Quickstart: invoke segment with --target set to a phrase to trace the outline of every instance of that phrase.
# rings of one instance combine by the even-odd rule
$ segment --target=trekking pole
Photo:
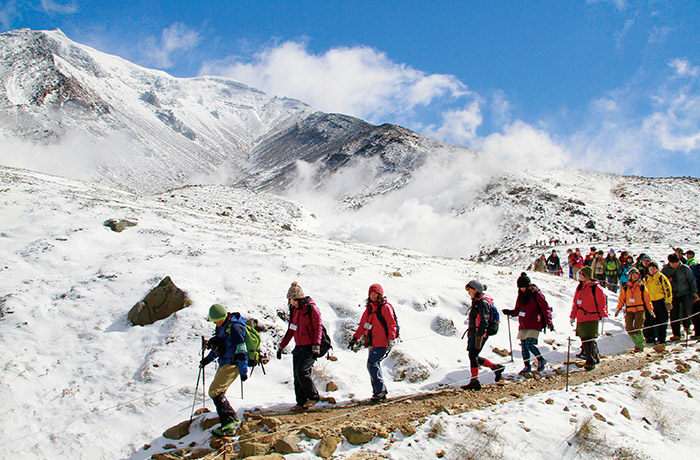
[[[507,320],[509,336],[509,340],[510,352],[511,362],[514,362],[513,353],[512,340],[511,335],[510,316],[507,316]]]
[[[206,368],[202,367],[202,375],[203,397],[203,409],[206,409],[206,392],[205,373],[205,369]],[[201,351],[202,359],[204,359],[205,355],[206,344],[206,340],[203,335],[202,337],[201,335]]]
[[[241,378],[240,382],[241,386],[241,397],[242,401],[244,398],[243,385],[243,381]]]
[[[200,378],[202,374],[203,370],[203,367],[200,367],[198,374],[198,376],[195,390],[194,395],[194,400],[193,402],[191,414],[190,421],[191,422],[194,416],[196,402],[198,395],[198,390]]]
[[[569,371],[570,357],[571,339],[572,338],[568,337],[567,357],[566,364],[566,392],[568,392],[569,386]]]

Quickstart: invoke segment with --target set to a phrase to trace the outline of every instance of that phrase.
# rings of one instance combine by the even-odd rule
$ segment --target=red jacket
[[[296,346],[317,345],[321,345],[322,329],[322,323],[320,311],[312,299],[307,296],[305,305],[300,304],[300,308],[292,308],[289,327],[280,345],[283,350],[290,341],[293,336]]]
[[[598,321],[604,317],[608,317],[607,306],[607,300],[606,296],[598,282],[593,281],[586,283],[580,283],[576,290],[573,302],[570,318],[575,319],[579,322]]]
[[[361,338],[365,333],[368,337],[367,346],[376,347],[388,347],[388,340],[396,340],[397,324],[394,317],[394,311],[392,305],[388,303],[384,303],[381,307],[381,313],[386,323],[386,330],[384,327],[377,314],[378,303],[370,302],[368,306],[363,313],[358,327],[353,336],[356,340]]]
[[[571,265],[576,268],[582,268],[584,265],[584,261],[583,257],[579,254],[574,253],[573,257],[573,261]]]
[[[520,302],[525,294],[519,293],[512,316],[519,316],[519,330],[542,330],[548,325],[552,325],[552,311],[545,298],[539,289],[535,287],[531,292],[529,299],[525,302]]]

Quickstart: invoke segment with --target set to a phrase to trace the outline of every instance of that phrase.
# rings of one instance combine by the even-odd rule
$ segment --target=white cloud
[[[627,0],[586,0],[586,3],[589,4],[607,3],[611,4],[619,11],[624,11],[627,7]]]
[[[73,2],[68,3],[64,4],[58,2],[54,0],[41,0],[40,4],[42,9],[47,13],[51,14],[55,13],[60,14],[70,14],[75,13],[78,9],[77,5]]]
[[[483,123],[483,118],[480,107],[479,101],[473,101],[463,110],[452,110],[446,111],[443,115],[443,122],[441,126],[437,127],[430,125],[424,131],[424,135],[448,142],[464,145],[476,137],[476,129]]]
[[[460,98],[470,93],[465,85],[452,75],[428,74],[406,65],[394,63],[382,52],[366,46],[335,48],[320,54],[312,54],[303,42],[289,41],[274,46],[257,53],[249,63],[236,60],[232,62],[212,62],[205,65],[199,73],[224,75],[274,95],[297,98],[322,111],[343,113],[374,121],[391,114],[408,114],[419,106],[428,106],[440,98]]]
[[[175,23],[163,30],[159,40],[152,37],[146,39],[142,50],[149,65],[153,65],[159,68],[170,68],[173,64],[173,56],[180,52],[188,51],[196,47],[200,41],[199,33],[193,30],[181,23]]]
[[[692,63],[685,59],[676,58],[669,62],[669,66],[673,69],[677,76],[684,77],[696,77],[700,74],[698,66],[693,66]]]
[[[626,20],[621,30],[614,34],[614,40],[617,48],[620,49],[622,48],[622,43],[629,34],[636,23],[636,18],[631,18]]]
[[[21,16],[18,8],[18,4],[17,0],[7,0],[0,8],[0,25],[4,29],[10,29],[15,19]]]

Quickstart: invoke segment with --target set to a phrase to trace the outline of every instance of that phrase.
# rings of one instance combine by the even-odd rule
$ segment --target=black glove
[[[241,375],[241,379],[244,383],[248,378],[248,375],[247,374],[245,375]]]
[[[348,348],[353,349],[355,346],[357,342],[357,339],[353,337],[352,337],[349,342],[348,344]]]
[[[505,315],[509,316],[513,316],[514,314],[514,310],[510,309],[503,309],[502,311]]]
[[[276,354],[276,358],[279,360],[281,360],[282,356],[282,351],[284,351],[280,348],[279,347]]]
[[[320,345],[313,345],[312,348],[312,353],[314,357],[319,357],[320,355]]]
[[[205,367],[209,362],[206,358],[204,358],[200,360],[199,364],[199,368],[201,369]]]
[[[546,327],[552,332],[556,331],[555,330],[553,324],[550,324]]]

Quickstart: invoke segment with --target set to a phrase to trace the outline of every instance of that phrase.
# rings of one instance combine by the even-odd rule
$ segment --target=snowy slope
[[[320,305],[324,321],[333,337],[338,362],[319,362],[315,376],[321,389],[331,379],[341,387],[333,396],[343,402],[351,393],[363,398],[371,395],[365,364],[366,354],[349,352],[342,343],[346,333],[357,326],[369,284],[380,282],[397,311],[404,340],[395,349],[411,359],[401,367],[392,358],[386,361],[389,391],[394,395],[430,389],[442,384],[457,385],[469,378],[465,344],[460,338],[468,302],[463,286],[471,278],[483,279],[500,307],[513,306],[517,271],[461,260],[426,256],[410,251],[341,242],[314,235],[304,230],[314,218],[295,204],[283,204],[279,199],[218,187],[194,187],[154,197],[141,197],[97,185],[10,168],[0,168],[2,277],[0,332],[3,344],[0,355],[2,369],[0,439],[3,457],[40,458],[143,458],[142,444],[159,439],[163,430],[189,417],[197,373],[200,336],[211,334],[212,326],[205,319],[210,303],[222,302],[232,310],[257,318],[269,329],[264,335],[264,349],[271,352],[287,326],[280,317],[286,309],[286,290],[296,280]],[[235,408],[287,407],[293,403],[290,354],[269,364],[266,377],[258,372],[246,386],[244,401],[238,400],[239,388],[228,391]],[[145,327],[130,327],[126,318],[127,311],[166,275],[189,294],[194,304],[167,319]],[[575,283],[567,279],[533,274],[531,279],[542,288],[554,310],[554,345],[541,347],[552,364],[564,359],[566,338],[572,334],[567,318]],[[630,347],[619,320],[605,327],[615,335],[599,344],[605,354]],[[116,234],[102,225],[109,217],[137,220],[139,225]],[[490,341],[484,356],[503,362],[490,347],[508,348],[508,336],[503,332]],[[437,317],[456,328],[432,328]],[[661,258],[666,248],[659,244],[649,252]],[[516,363],[507,367],[507,373],[520,370],[516,349]],[[428,378],[411,383],[408,378],[422,373]],[[238,214],[258,216],[257,223]],[[390,381],[404,372],[407,380]],[[230,215],[218,215],[230,205]]]

